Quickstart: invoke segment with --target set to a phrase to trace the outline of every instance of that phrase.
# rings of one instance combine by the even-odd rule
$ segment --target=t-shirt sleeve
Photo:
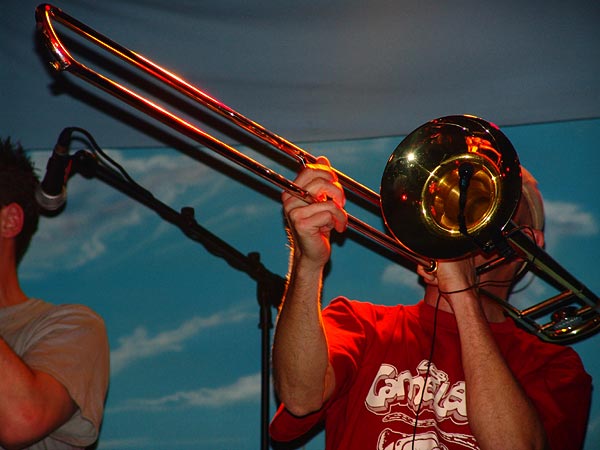
[[[44,372],[52,376],[67,389],[71,397],[78,406],[78,410],[71,419],[52,434],[52,438],[80,446],[90,445],[97,440],[103,412],[109,377],[109,347],[104,321],[89,308],[81,305],[64,305],[37,321],[35,338],[22,358],[32,368]]]
[[[551,450],[577,450],[582,447],[587,425],[591,396],[591,378],[585,371],[580,358],[571,348],[566,347],[552,360],[547,364],[544,370],[521,381],[529,397],[534,403],[543,422]]]
[[[285,405],[280,405],[270,425],[270,435],[277,441],[286,442],[298,438],[314,429],[324,420],[329,406],[350,386],[357,369],[360,364],[360,351],[364,344],[365,338],[364,321],[360,319],[356,312],[355,308],[369,308],[367,303],[352,302],[345,298],[341,297],[332,301],[324,310],[322,315],[328,344],[330,361],[334,369],[336,382],[335,390],[331,397],[319,411],[302,417],[294,416],[286,410]]]
[[[360,366],[364,348],[371,334],[370,330],[376,322],[372,309],[372,303],[351,301],[345,298],[341,297],[332,301],[323,314],[328,345],[330,360],[335,372],[336,380],[336,388],[332,398],[339,397],[352,385],[357,371]]]

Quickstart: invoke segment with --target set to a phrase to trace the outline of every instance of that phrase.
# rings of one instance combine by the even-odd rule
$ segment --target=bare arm
[[[29,368],[13,351],[4,340],[0,338],[0,372],[2,379],[0,387],[0,446],[9,449],[24,447],[40,440],[65,423],[75,412],[77,408],[66,389],[58,381],[48,374]]]
[[[454,308],[460,332],[462,360],[467,390],[467,405],[470,425],[482,449],[545,449],[545,431],[535,408],[513,375],[503,358],[477,301],[468,301],[464,298],[454,303]]]
[[[462,363],[465,376],[469,423],[481,449],[547,449],[545,430],[538,413],[507,365],[492,334],[484,306],[474,289],[448,294],[472,286],[475,280],[473,261],[466,260],[450,263],[439,263],[437,277],[443,297],[450,305],[455,315],[460,336]],[[487,316],[493,315],[494,309],[487,305]]]
[[[319,159],[319,165],[302,171],[295,181],[322,201],[308,205],[304,202],[287,194],[282,195],[285,215],[288,221],[292,250],[288,285],[279,314],[274,338],[273,353],[274,384],[280,398],[290,412],[300,416],[318,410],[333,391],[335,379],[329,360],[326,336],[322,324],[320,298],[324,267],[330,256],[329,236],[332,229],[343,231],[346,226],[347,215],[342,208],[344,201],[343,193],[326,159]]]

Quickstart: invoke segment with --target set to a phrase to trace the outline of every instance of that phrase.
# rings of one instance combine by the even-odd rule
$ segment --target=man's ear
[[[18,204],[13,202],[5,206],[0,209],[0,235],[4,238],[16,238],[22,230],[24,222],[24,213],[22,207]]]
[[[545,239],[543,231],[535,229],[532,229],[535,241],[538,247],[543,248],[544,248],[545,244]]]

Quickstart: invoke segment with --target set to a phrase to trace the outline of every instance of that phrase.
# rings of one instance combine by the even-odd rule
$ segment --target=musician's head
[[[35,194],[39,181],[32,162],[20,144],[11,142],[10,138],[4,139],[0,138],[0,209],[2,213],[4,227],[10,226],[10,231],[3,232],[5,236],[14,237],[15,245],[15,260],[20,262],[25,253],[38,226],[39,218],[39,208],[35,199]]]

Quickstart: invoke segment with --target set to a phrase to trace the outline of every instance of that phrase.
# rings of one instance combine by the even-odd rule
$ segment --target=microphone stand
[[[73,155],[73,170],[87,178],[96,177],[143,204],[153,210],[164,219],[180,228],[183,233],[192,240],[201,244],[212,254],[222,258],[232,267],[246,273],[257,282],[257,298],[259,305],[259,327],[261,331],[261,450],[269,449],[268,425],[269,421],[270,363],[270,330],[272,326],[271,307],[278,307],[282,299],[285,287],[285,279],[267,270],[261,262],[259,253],[255,252],[245,255],[240,252],[198,224],[194,217],[194,209],[190,207],[184,207],[179,213],[154,197],[151,192],[128,180],[115,170],[101,164],[92,152],[84,150],[80,150]]]

